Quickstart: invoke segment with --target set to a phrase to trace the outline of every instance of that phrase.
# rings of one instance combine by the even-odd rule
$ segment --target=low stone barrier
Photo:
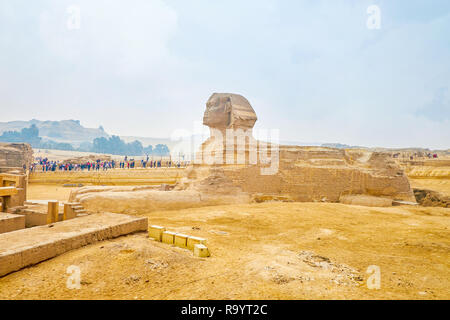
[[[37,171],[30,174],[29,179],[29,183],[34,184],[50,184],[73,185],[78,186],[78,184],[105,185],[148,185],[175,184],[182,176],[185,168],[152,168],[150,169],[112,169],[104,171],[66,171],[44,172]]]
[[[148,227],[147,218],[137,217],[119,214],[109,213],[101,213],[93,215],[89,215],[75,219],[54,223],[50,229],[47,225],[0,234],[0,276],[2,276],[20,269],[54,257],[66,252],[95,242],[113,238],[132,233],[142,231],[147,231]]]
[[[165,227],[155,225],[151,225],[148,230],[150,238],[163,243],[174,245],[181,248],[185,248],[193,251],[194,255],[200,257],[209,257],[210,253],[206,245],[206,239],[170,231],[167,231]]]

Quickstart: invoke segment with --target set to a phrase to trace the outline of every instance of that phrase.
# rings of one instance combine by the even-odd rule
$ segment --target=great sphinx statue
[[[178,181],[171,191],[158,191],[151,188],[137,188],[133,191],[119,187],[106,187],[105,192],[90,191],[88,186],[72,193],[71,200],[80,202],[90,211],[116,211],[125,213],[142,210],[174,209],[212,205],[259,202],[263,201],[342,202],[349,197],[359,197],[369,204],[391,204],[393,200],[416,202],[408,180],[401,168],[385,153],[359,149],[344,149],[317,147],[283,146],[273,142],[257,141],[253,136],[252,130],[257,120],[256,113],[247,99],[240,95],[229,93],[214,93],[207,101],[202,123],[210,128],[210,136],[202,145],[193,164],[185,170],[185,176]],[[266,157],[268,148],[271,157]]]

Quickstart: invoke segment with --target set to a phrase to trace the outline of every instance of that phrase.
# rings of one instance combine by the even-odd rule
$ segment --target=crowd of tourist
[[[398,152],[398,153],[391,154],[393,158],[409,158],[410,160],[427,158],[430,159],[436,159],[438,158],[438,154],[434,153],[417,152],[413,154],[407,153],[406,155],[403,153]]]
[[[115,160],[105,161],[99,159],[80,163],[75,163],[64,161],[55,161],[40,157],[36,158],[34,163],[30,167],[30,172],[43,171],[41,172],[54,171],[101,171],[118,168],[123,169],[133,169],[137,167],[136,160],[130,159],[126,156],[123,161],[117,163]],[[147,156],[147,160],[140,160],[140,167],[142,168],[179,167],[185,167],[187,163],[178,161],[166,160],[168,161],[158,160],[150,160]]]

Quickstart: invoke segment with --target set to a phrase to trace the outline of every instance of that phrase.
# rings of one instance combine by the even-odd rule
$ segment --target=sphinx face
[[[203,119],[203,124],[210,127],[215,128],[223,129],[227,128],[230,124],[231,120],[231,112],[230,97],[226,97],[215,94],[213,94],[206,104],[206,108]]]
[[[203,119],[203,124],[212,128],[222,129],[233,128],[252,128],[257,119],[255,112],[248,101],[243,96],[235,94],[225,93],[214,93],[209,99],[206,104],[206,108]]]

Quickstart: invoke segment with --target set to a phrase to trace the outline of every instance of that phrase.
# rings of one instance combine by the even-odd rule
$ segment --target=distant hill
[[[32,125],[35,124],[39,130],[39,136],[46,140],[69,143],[76,147],[83,143],[92,143],[94,139],[102,137],[108,138],[113,135],[106,132],[102,127],[96,128],[87,128],[81,125],[79,120],[44,121],[43,121],[34,119],[29,121],[22,121],[0,122],[0,135],[6,131],[19,131],[24,128],[28,128]],[[169,138],[136,137],[136,136],[120,136],[127,144],[136,140],[141,142],[144,146],[151,145],[164,144],[171,147],[177,143]]]
[[[345,144],[339,143],[325,143],[320,145],[323,147],[333,148],[344,149],[356,149],[354,148],[360,149],[364,149],[367,147],[359,146],[353,146]]]
[[[34,148],[45,149],[70,150],[107,153],[125,155],[155,154],[157,155],[164,154],[178,143],[176,141],[172,141],[168,138],[162,138],[119,136],[115,136],[104,131],[103,127],[95,128],[87,128],[81,125],[80,120],[42,121],[34,119],[29,121],[22,121],[0,122],[0,141],[11,142],[23,142],[30,143]]]
[[[0,135],[6,131],[19,131],[24,128],[27,128],[34,124],[36,125],[39,130],[39,136],[46,140],[52,140],[58,142],[62,142],[69,143],[75,146],[79,146],[82,142],[91,142],[96,138],[103,137],[108,138],[110,135],[104,131],[102,127],[96,128],[87,128],[81,125],[79,120],[44,121],[34,119],[29,121],[22,121],[0,122]]]

